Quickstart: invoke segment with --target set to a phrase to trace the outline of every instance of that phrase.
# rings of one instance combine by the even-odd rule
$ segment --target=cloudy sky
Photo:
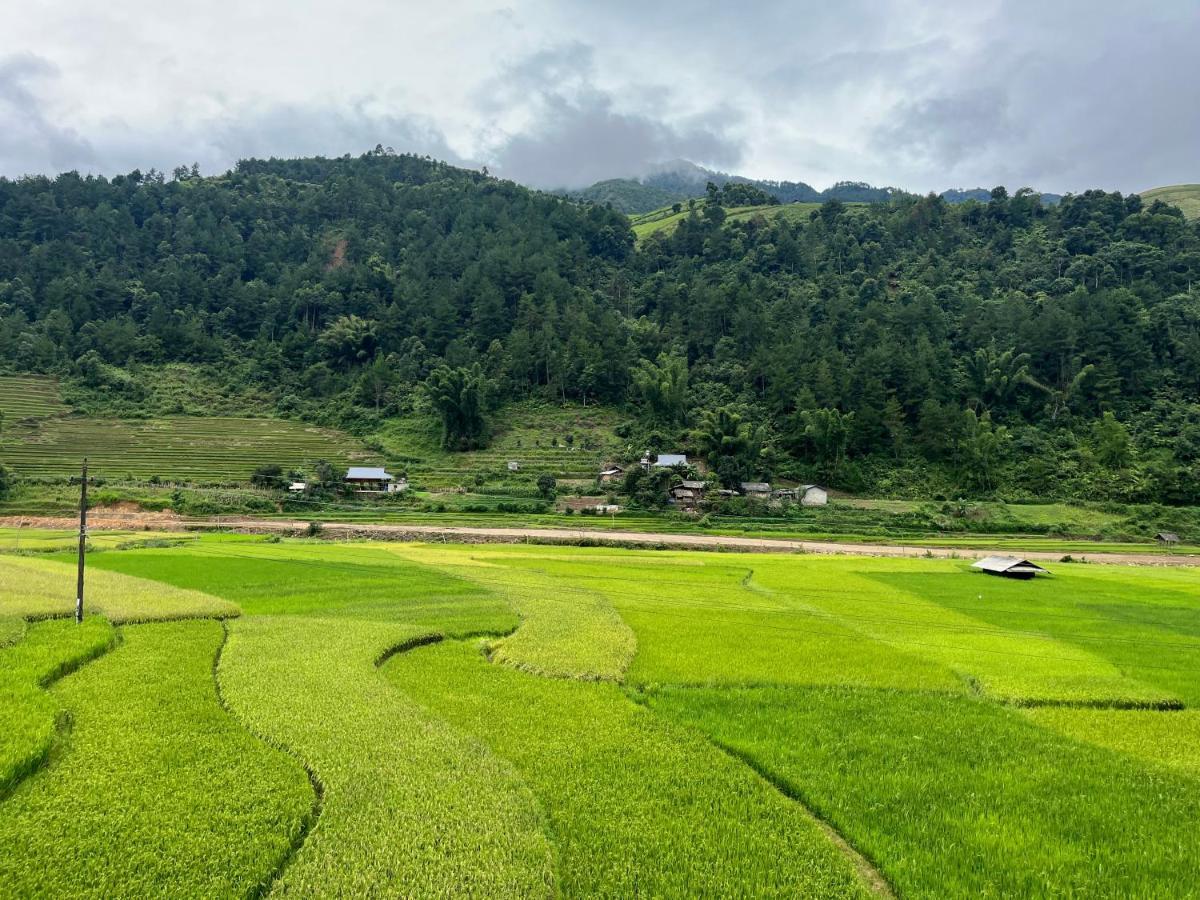
[[[0,1],[0,176],[77,170],[110,173],[199,162],[202,172],[216,174],[245,156],[359,153],[379,143],[476,166],[540,187],[579,186],[607,177],[638,174],[657,161],[683,157],[723,170],[825,186],[849,178],[921,191],[1002,183],[1058,191],[1100,187],[1128,191],[1200,178],[1200,2],[1196,0],[925,0],[814,0],[715,2],[703,0],[521,0],[359,1],[343,4],[297,0],[214,0],[190,5],[128,0],[105,4],[68,0]]]

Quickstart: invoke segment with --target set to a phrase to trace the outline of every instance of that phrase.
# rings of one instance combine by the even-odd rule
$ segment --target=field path
[[[674,549],[721,549],[748,552],[793,552],[891,557],[924,557],[977,559],[992,555],[1014,555],[1015,549],[971,549],[728,536],[720,535],[548,528],[529,528],[341,523],[324,523],[322,532],[335,536],[394,540],[514,543],[526,541],[574,544],[584,542],[606,545],[636,544]],[[1097,553],[1085,555],[1088,562],[1124,565],[1200,566],[1200,557],[1142,553]],[[307,530],[308,521],[233,519],[223,518],[219,527],[239,530],[295,532]],[[1031,560],[1058,562],[1064,555],[1060,552],[1034,551],[1019,554]],[[214,521],[201,524],[189,523],[189,527],[218,527]]]
[[[612,545],[620,546],[637,545],[668,549],[729,550],[744,552],[789,552],[890,557],[977,559],[992,555],[1019,555],[1030,560],[1056,562],[1062,560],[1063,552],[1021,551],[1011,547],[983,549],[745,537],[724,535],[551,528],[349,523],[325,522],[321,532],[331,537],[408,541],[443,541],[459,543],[546,543]],[[152,520],[155,528],[220,529],[254,533],[304,533],[308,530],[309,521],[221,516],[201,519],[179,519],[172,523]],[[1079,559],[1098,564],[1170,566],[1200,566],[1200,556],[1135,553],[1081,553]],[[77,520],[62,517],[0,516],[0,527],[77,528]],[[125,529],[142,525],[138,513],[106,518],[92,526],[98,530],[107,527]]]

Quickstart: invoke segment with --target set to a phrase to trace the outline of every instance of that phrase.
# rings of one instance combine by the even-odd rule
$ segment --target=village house
[[[350,467],[343,480],[344,484],[356,493],[383,493],[389,491],[395,478],[382,468],[370,467]]]
[[[742,494],[751,499],[758,500],[769,500],[772,494],[772,490],[770,484],[765,482],[742,482],[739,486]]]
[[[644,470],[649,471],[653,468],[668,468],[679,465],[688,466],[688,460],[686,454],[659,454],[652,458],[648,450],[643,455],[640,461],[640,465]]]
[[[289,492],[294,493],[304,493],[307,489],[307,483],[302,481],[291,482],[288,488]]]
[[[669,492],[671,502],[681,509],[695,510],[703,500],[707,487],[706,482],[695,480],[685,480],[671,488]]]
[[[599,479],[600,483],[605,484],[612,483],[620,480],[623,476],[625,471],[624,468],[618,465],[609,465],[602,469],[599,474]]]

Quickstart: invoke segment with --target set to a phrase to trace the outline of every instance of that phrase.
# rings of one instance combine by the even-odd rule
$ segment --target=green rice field
[[[73,623],[75,567],[68,533],[38,532],[36,554],[0,540],[0,774],[0,896],[738,897],[1191,897],[1200,888],[1200,585],[1194,569],[1050,564],[1051,575],[1020,582],[973,573],[965,561],[507,545],[344,543],[225,534],[108,542],[88,553],[88,617]]]

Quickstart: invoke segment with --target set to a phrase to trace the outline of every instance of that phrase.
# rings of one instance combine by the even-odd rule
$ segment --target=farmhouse
[[[739,486],[742,494],[751,499],[762,500],[770,499],[771,495],[771,487],[769,483],[763,482],[742,482]]]
[[[688,460],[686,454],[658,454],[652,465],[656,468],[667,468],[679,465],[688,465]]]
[[[671,501],[682,509],[695,509],[704,498],[707,487],[706,482],[695,480],[685,480],[671,488],[669,493]]]
[[[394,477],[382,468],[366,467],[350,467],[342,481],[356,493],[382,493],[390,490]]]
[[[1020,579],[1029,579],[1038,574],[1049,574],[1047,570],[1027,560],[1014,557],[996,556],[991,556],[979,560],[971,567],[987,574]]]
[[[602,483],[611,483],[620,480],[625,472],[624,468],[618,465],[609,465],[600,471],[598,480]]]

